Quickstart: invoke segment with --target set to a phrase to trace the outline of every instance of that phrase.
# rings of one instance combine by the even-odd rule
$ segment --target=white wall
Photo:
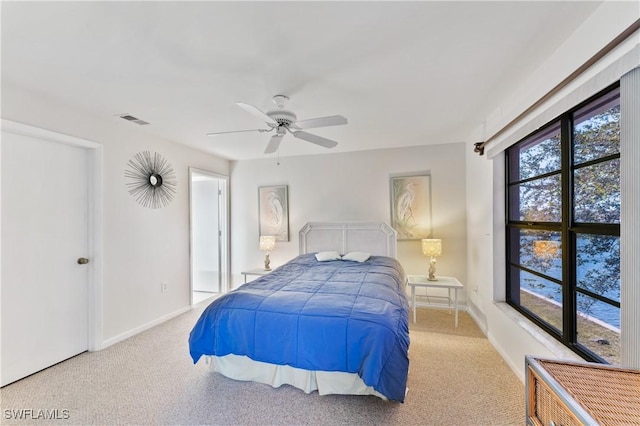
[[[2,118],[90,140],[103,145],[104,210],[103,215],[104,238],[103,249],[103,343],[110,344],[162,319],[188,308],[190,303],[189,266],[189,222],[188,167],[191,166],[225,175],[229,173],[229,161],[168,141],[150,136],[136,125],[115,117],[96,117],[50,101],[26,90],[2,84]],[[169,206],[156,210],[142,207],[129,195],[125,186],[124,170],[128,160],[136,153],[145,150],[160,152],[172,165],[177,175],[177,195]],[[168,291],[163,293],[159,290],[162,281],[168,282]]]
[[[468,237],[467,245],[469,310],[486,333],[489,339],[520,378],[524,381],[524,355],[570,359],[580,359],[578,356],[505,304],[504,207],[504,158],[502,154],[491,160],[473,153],[473,145],[466,146],[466,160],[467,176],[466,180],[468,213],[467,217]],[[604,2],[600,8],[545,62],[522,84],[521,88],[487,119],[485,139],[507,123],[566,77],[640,16],[640,5],[636,2]],[[595,68],[602,69],[616,57],[620,56],[619,52],[603,59]],[[622,47],[628,49],[640,42],[640,36],[636,35]],[[555,98],[561,97],[574,87],[568,87]]]
[[[466,264],[466,220],[464,143],[392,149],[281,158],[279,166],[274,158],[231,163],[231,212],[232,270],[235,285],[241,282],[238,274],[244,270],[261,267],[264,255],[258,249],[258,187],[269,185],[289,185],[290,242],[277,244],[271,255],[272,267],[280,265],[298,255],[298,232],[308,221],[383,221],[390,223],[390,205],[389,180],[391,175],[425,171],[431,175],[433,232],[435,237],[443,239],[443,256],[438,259],[437,274],[457,276],[463,284],[467,281]],[[398,257],[408,274],[427,274],[428,260],[422,255],[419,241],[398,241]],[[297,143],[289,140],[282,143]]]

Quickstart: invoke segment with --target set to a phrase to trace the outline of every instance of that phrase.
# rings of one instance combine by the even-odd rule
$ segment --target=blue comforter
[[[189,339],[190,352],[195,364],[203,355],[244,355],[254,360],[273,364],[286,365],[308,370],[335,371],[357,373],[365,383],[391,400],[404,401],[409,361],[408,305],[402,267],[396,260],[388,257],[373,256],[364,263],[339,260],[319,263],[313,254],[303,254],[274,271],[219,298],[208,306],[191,331]]]

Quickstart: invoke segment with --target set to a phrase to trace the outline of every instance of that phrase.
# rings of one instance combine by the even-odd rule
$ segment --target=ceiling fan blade
[[[270,124],[277,125],[278,123],[264,112],[258,108],[252,105],[246,103],[240,102],[236,102],[237,105],[242,108],[246,111],[255,116]]]
[[[298,121],[295,124],[295,126],[301,129],[305,129],[321,127],[329,126],[344,125],[348,123],[347,119],[343,116],[339,115],[330,116],[317,118]]]
[[[337,142],[329,139],[312,134],[302,131],[296,131],[291,133],[295,136],[293,137],[299,138],[312,143],[328,148],[332,148],[336,146]]]
[[[284,135],[285,134],[277,134],[273,136],[272,136],[269,143],[266,148],[264,152],[266,154],[268,154],[273,153],[277,151],[280,143]]]
[[[274,129],[249,129],[247,130],[226,131],[220,132],[214,132],[206,133],[206,136],[213,136],[223,134],[235,133],[248,132],[254,132],[256,131],[262,133],[270,131]]]

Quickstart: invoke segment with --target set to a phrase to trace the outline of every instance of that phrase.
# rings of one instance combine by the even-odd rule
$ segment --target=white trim
[[[492,213],[493,221],[492,225],[493,231],[493,255],[492,280],[493,286],[491,295],[491,299],[498,302],[502,301],[506,301],[506,207],[506,178],[505,155],[502,151],[494,160],[492,165],[493,169],[493,200]]]
[[[193,308],[190,306],[186,306],[149,322],[113,337],[106,340],[102,343],[102,349],[106,348],[127,339],[176,317],[182,314],[191,310]]]
[[[488,334],[488,328],[486,322],[481,319],[481,314],[479,309],[474,303],[469,303],[467,311],[468,315],[472,318],[481,331],[485,336]]]
[[[88,265],[89,269],[88,280],[88,350],[93,351],[101,349],[103,322],[103,200],[104,196],[103,183],[103,149],[101,144],[88,140],[8,120],[1,119],[2,131],[35,138],[46,141],[65,144],[90,150],[90,164],[91,170],[88,171],[89,189],[87,208],[88,222],[88,248],[91,261]]]
[[[486,324],[484,324],[479,317],[476,309],[472,308],[467,311],[468,314],[487,338],[493,347],[507,364],[524,385],[525,379],[525,374],[520,365],[515,364],[509,355],[500,344],[500,340],[496,339],[493,335],[487,328]]]
[[[2,200],[1,202],[2,196],[1,191],[2,185],[1,178],[2,172],[1,174],[2,154],[3,151],[2,146],[2,142],[1,131],[0,133],[0,237],[2,234]],[[1,249],[2,245],[0,240],[0,302],[2,299],[2,257],[2,251]],[[0,342],[3,342],[2,338],[1,315],[0,316]],[[2,364],[2,354],[1,356],[2,351],[0,351],[0,367]],[[1,310],[1,304],[0,307]]]
[[[94,149],[101,146],[99,143],[45,129],[40,128],[25,124],[4,119],[2,119],[2,130],[12,133],[25,136],[33,137],[42,140],[53,142],[66,144],[72,146],[88,148]]]
[[[103,307],[103,266],[104,262],[103,241],[103,221],[104,209],[103,205],[104,195],[103,190],[104,186],[103,177],[103,146],[99,145],[92,149],[92,154],[90,158],[90,165],[93,172],[90,177],[89,183],[89,209],[88,214],[89,224],[88,228],[89,243],[89,255],[92,260],[92,267],[89,271],[90,276],[89,294],[89,313],[88,324],[89,334],[88,347],[89,351],[96,351],[102,349],[103,327],[104,314]]]

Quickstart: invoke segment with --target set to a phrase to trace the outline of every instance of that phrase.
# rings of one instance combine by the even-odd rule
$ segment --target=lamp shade
[[[269,251],[273,250],[275,246],[276,238],[275,236],[260,236],[260,250],[265,251]]]
[[[422,252],[425,256],[432,257],[436,257],[441,256],[442,252],[442,239],[422,239]]]

